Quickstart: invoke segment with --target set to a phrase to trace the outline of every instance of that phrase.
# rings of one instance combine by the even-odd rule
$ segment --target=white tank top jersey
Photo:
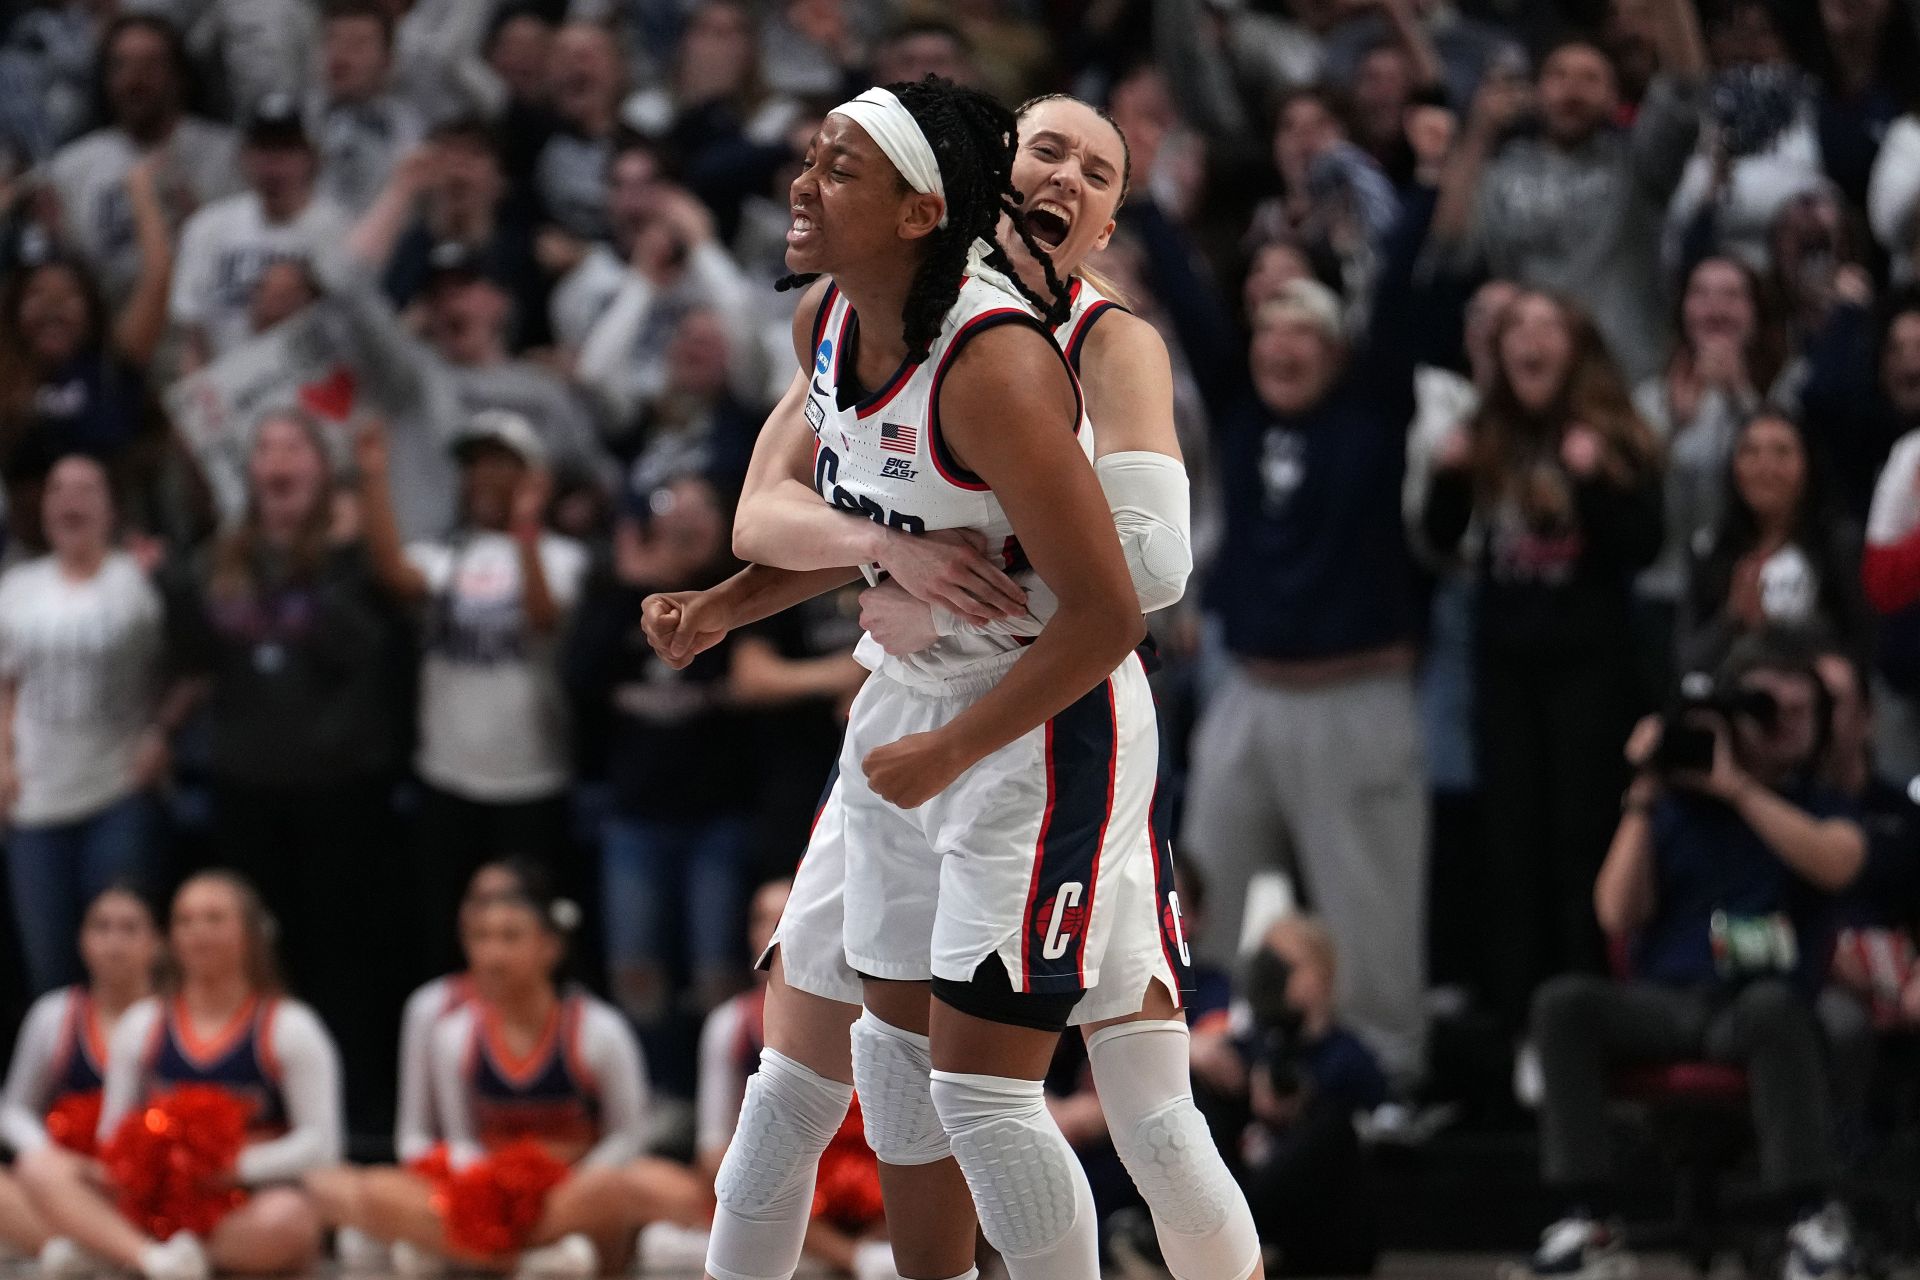
[[[826,501],[886,526],[917,534],[950,529],[971,529],[986,538],[998,562],[1025,587],[1037,582],[1014,538],[1011,525],[990,488],[947,454],[939,429],[938,397],[946,371],[967,343],[984,331],[1009,322],[1045,329],[1028,303],[975,276],[968,276],[922,364],[903,364],[882,386],[864,393],[852,383],[860,324],[847,299],[830,283],[813,324],[814,365],[804,414],[815,438],[812,484]],[[913,655],[889,656],[869,637],[863,637],[854,655],[865,667],[905,685],[944,692],[963,674],[971,682],[995,677],[1015,660],[1025,641],[1009,636],[957,634]],[[1077,441],[1091,459],[1093,438],[1076,377]]]

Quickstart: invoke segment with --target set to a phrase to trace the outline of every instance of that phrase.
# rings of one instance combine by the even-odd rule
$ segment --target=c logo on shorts
[[[1171,940],[1179,956],[1181,964],[1190,967],[1192,963],[1187,941],[1184,935],[1183,921],[1177,893],[1170,891],[1166,894],[1161,916],[1161,923],[1164,936]]]
[[[1042,904],[1035,921],[1046,921],[1045,938],[1041,954],[1045,960],[1057,960],[1064,957],[1084,924],[1085,908],[1081,905],[1084,889],[1080,882],[1072,881],[1062,885],[1057,893]]]

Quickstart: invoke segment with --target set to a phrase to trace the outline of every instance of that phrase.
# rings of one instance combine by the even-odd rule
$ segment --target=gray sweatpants
[[[1551,1184],[1578,1187],[1604,1183],[1613,1176],[1608,1110],[1610,1068],[1619,1065],[1705,1059],[1742,1066],[1748,1074],[1751,1107],[1764,1177],[1772,1188],[1786,1190],[1819,1187],[1833,1174],[1829,1090],[1822,1059],[1821,1034],[1812,1002],[1778,979],[1754,981],[1732,993],[1710,988],[1674,988],[1586,975],[1564,975],[1543,985],[1534,1001],[1533,1034],[1545,1083],[1541,1122],[1543,1176]]]
[[[1412,677],[1405,675],[1370,676],[1308,689],[1294,689],[1256,681],[1236,666],[1215,691],[1196,730],[1181,844],[1207,877],[1212,927],[1204,935],[1201,952],[1216,963],[1232,964],[1248,882],[1257,872],[1277,868],[1288,871],[1301,898],[1327,925],[1338,950],[1337,1001],[1341,1019],[1363,1037],[1395,1079],[1415,1079],[1424,1069],[1425,904],[1429,801]]]

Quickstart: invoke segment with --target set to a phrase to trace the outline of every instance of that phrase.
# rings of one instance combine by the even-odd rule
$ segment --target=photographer
[[[1706,1058],[1746,1069],[1764,1176],[1793,1222],[1788,1241],[1806,1275],[1843,1267],[1852,1250],[1845,1223],[1823,1207],[1833,1169],[1828,1093],[1813,1002],[1832,946],[1831,895],[1854,880],[1865,857],[1866,841],[1849,801],[1815,778],[1830,731],[1830,696],[1808,654],[1767,632],[1740,642],[1719,673],[1714,696],[1637,727],[1627,747],[1638,773],[1593,895],[1596,912],[1607,935],[1627,941],[1630,980],[1567,975],[1541,989],[1532,1024],[1544,1076],[1543,1176],[1566,1195],[1567,1214],[1544,1234],[1533,1264],[1535,1274],[1584,1273],[1622,1251],[1604,1216],[1611,1178],[1608,1112],[1608,1072],[1619,1065]]]
[[[1241,1099],[1248,1121],[1240,1147],[1244,1160],[1243,1181],[1262,1239],[1279,1247],[1282,1262],[1275,1275],[1341,1275],[1370,1273],[1378,1250],[1377,1232],[1364,1186],[1366,1168],[1353,1118],[1385,1102],[1388,1087],[1379,1063],[1358,1036],[1337,1022],[1334,995],[1338,959],[1331,933],[1315,919],[1295,915],[1277,921],[1247,963],[1235,1033],[1195,1031],[1193,1049],[1195,1074],[1201,1086],[1220,1100]]]

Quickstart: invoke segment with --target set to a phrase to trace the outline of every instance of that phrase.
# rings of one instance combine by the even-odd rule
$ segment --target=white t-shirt
[[[169,312],[176,324],[202,328],[215,358],[237,346],[249,337],[248,309],[255,285],[268,265],[280,260],[297,260],[311,265],[321,254],[339,251],[353,226],[349,215],[329,199],[316,195],[296,217],[282,224],[269,223],[257,194],[245,192],[204,207],[189,219],[180,238]]]
[[[142,153],[131,137],[117,128],[103,128],[81,137],[54,154],[48,173],[59,201],[65,236],[102,275],[102,282],[111,298],[120,298],[130,289],[138,273],[139,257],[131,204],[125,178]],[[200,207],[238,190],[237,139],[230,129],[197,118],[182,118],[163,147],[169,158],[160,175],[162,191],[183,187]]]
[[[113,552],[91,579],[78,583],[65,577],[52,557],[37,558],[0,574],[0,673],[17,682],[18,695],[12,728],[19,796],[11,815],[15,822],[42,826],[92,814],[130,793],[133,751],[151,712],[162,645],[162,604],[156,591],[130,555]]]
[[[441,1137],[432,1089],[430,1058],[433,1031],[441,1019],[465,1004],[472,994],[472,984],[465,974],[450,974],[428,981],[413,992],[404,1006],[401,1035],[399,1088],[395,1128],[395,1146],[398,1159],[403,1165],[428,1154]]]
[[[508,534],[487,531],[450,542],[413,544],[407,556],[429,583],[427,639],[420,694],[420,744],[415,765],[423,778],[439,788],[478,802],[509,803],[543,798],[563,790],[569,779],[567,712],[556,665],[556,636],[535,636],[523,614],[519,547]],[[587,564],[585,548],[570,539],[548,534],[541,537],[540,556],[549,591],[563,610],[575,603]]]

